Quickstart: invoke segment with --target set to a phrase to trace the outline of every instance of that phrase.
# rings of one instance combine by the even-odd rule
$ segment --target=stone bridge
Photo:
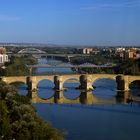
[[[111,79],[116,81],[117,85],[117,90],[122,91],[128,91],[129,89],[129,85],[133,82],[137,80],[140,80],[140,76],[121,75],[111,74],[86,74],[82,75],[78,74],[73,74],[69,75],[56,75],[38,76],[17,76],[1,77],[1,81],[2,80],[10,84],[13,83],[17,82],[21,82],[27,84],[28,88],[28,90],[33,91],[35,91],[37,88],[38,83],[43,80],[49,80],[53,82],[54,84],[54,89],[57,91],[63,91],[64,89],[64,83],[69,80],[77,80],[80,84],[79,89],[86,91],[88,91],[93,90],[93,86],[95,81],[101,79]]]

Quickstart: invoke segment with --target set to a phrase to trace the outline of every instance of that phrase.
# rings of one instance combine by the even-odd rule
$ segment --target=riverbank
[[[10,140],[14,139],[19,140],[30,140],[34,139],[39,140],[48,140],[52,139],[57,140],[63,140],[64,138],[63,134],[56,129],[52,127],[53,126],[49,123],[44,121],[40,118],[38,116],[36,112],[34,107],[31,104],[29,98],[28,98],[24,96],[20,96],[17,91],[13,86],[9,85],[4,82],[1,81],[0,84],[0,111],[1,109],[0,118],[0,139],[6,139]]]
[[[37,60],[31,56],[24,56],[20,57],[12,57],[10,58],[10,62],[9,62],[5,64],[5,68],[3,69],[4,68],[0,68],[0,72],[1,76],[11,76],[15,75],[18,76],[29,75],[29,70],[26,65],[30,65],[37,64]]]

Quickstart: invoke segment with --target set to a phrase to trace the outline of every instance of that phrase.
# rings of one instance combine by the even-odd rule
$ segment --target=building
[[[116,48],[116,52],[118,53],[119,52],[123,52],[127,49],[123,48]]]
[[[124,48],[116,48],[115,54],[117,54],[115,55],[123,59],[124,59],[128,60],[126,59],[136,59],[140,58],[140,50],[137,48],[126,48],[128,49]]]
[[[92,53],[93,49],[94,48],[84,48],[83,50],[83,54],[88,54]]]
[[[123,59],[125,58],[125,55],[126,49],[121,47],[122,48],[115,48],[115,56],[116,56]]]
[[[6,49],[2,47],[0,47],[0,54],[6,54]]]
[[[99,49],[95,48],[81,48],[83,49],[78,49],[78,52],[84,54],[95,54],[95,55],[99,53],[100,52]]]
[[[8,56],[9,55],[4,54],[0,54],[0,64],[4,64],[4,63],[9,61]]]
[[[6,53],[6,49],[2,47],[0,47],[0,65],[3,65],[4,63],[9,61],[8,56]]]
[[[135,49],[131,48],[132,49],[128,49],[126,52],[125,50],[125,59],[137,59],[137,53]]]

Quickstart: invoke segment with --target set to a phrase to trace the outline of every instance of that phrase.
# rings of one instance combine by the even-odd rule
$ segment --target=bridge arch
[[[51,81],[49,82],[54,83],[53,76],[32,76],[32,81],[34,85],[34,88],[37,88],[38,84],[42,81]]]
[[[130,83],[129,84],[129,88],[131,92],[131,94],[135,95],[133,94],[138,95],[140,95],[140,80],[135,80]]]
[[[31,53],[32,54],[41,53],[45,53],[47,52],[34,48],[25,48],[21,50],[17,53],[22,54],[26,54]]]
[[[65,83],[69,80],[73,80],[81,82],[79,80],[80,76],[78,75],[70,75],[65,77],[64,75],[62,78],[62,83],[64,86],[64,82]]]
[[[25,83],[26,85],[26,76],[17,76],[19,77],[15,76],[10,76],[12,77],[2,77],[2,81],[4,81],[9,84],[12,83],[17,83],[15,82],[20,83]]]
[[[102,74],[103,75],[96,75],[98,76],[94,75],[90,77],[90,83],[91,81],[94,85],[94,82],[99,81],[97,80],[107,79],[111,80],[116,81],[116,75],[114,76],[115,75],[110,75],[104,74],[106,75]]]
[[[46,100],[44,99],[48,99],[54,96],[54,92],[53,87],[54,89],[54,84],[51,80],[47,79],[43,79],[39,81],[37,85],[37,96],[40,98]]]
[[[115,78],[113,77],[109,77],[105,78],[103,77],[99,77],[101,78],[96,78],[93,82],[92,84],[94,89],[93,92],[94,96],[97,96],[98,98],[109,99],[110,99],[117,95],[117,83]]]
[[[27,85],[25,81],[19,81],[21,80],[17,81],[13,81],[8,84],[12,85],[19,84],[23,84]]]
[[[20,81],[16,81],[14,82],[8,83],[13,86],[17,89],[18,93],[19,94],[25,96],[27,96],[28,92],[28,84],[27,86],[26,82]]]
[[[43,87],[53,87],[54,89],[54,82],[52,80],[48,79],[41,79],[43,80],[39,80],[37,83],[37,87],[41,85],[42,83]]]
[[[65,84],[68,83],[79,83],[80,85],[80,82],[78,78],[69,78],[64,81],[63,82],[63,88]]]
[[[63,83],[64,93],[64,97],[71,100],[75,100],[79,98],[80,94],[80,90],[79,89],[80,83],[78,78],[70,78],[64,81],[66,82]]]
[[[130,81],[129,82],[129,87],[131,84],[135,84],[136,82],[140,82],[140,79],[134,79]]]

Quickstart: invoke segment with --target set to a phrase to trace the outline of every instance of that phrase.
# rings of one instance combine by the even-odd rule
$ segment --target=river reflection
[[[56,92],[53,89],[53,84],[49,84],[44,81],[38,85],[38,92],[31,93],[27,94],[26,85],[20,85],[18,89],[22,95],[28,96],[31,100],[40,117],[47,121],[50,121],[53,125],[55,127],[62,130],[65,129],[68,133],[65,140],[90,140],[94,138],[96,140],[104,140],[104,138],[108,140],[112,140],[125,139],[129,140],[134,139],[139,139],[139,133],[140,125],[139,121],[140,113],[140,102],[128,102],[128,98],[131,99],[136,97],[135,90],[133,92],[133,89],[128,92],[119,92],[115,91],[115,83],[111,81],[105,80],[100,80],[95,83],[96,88],[92,91],[88,92],[81,92],[75,89],[79,83],[65,83],[63,87],[67,89],[66,91]],[[138,88],[137,93],[140,92]],[[100,135],[101,132],[103,136]],[[49,82],[51,81],[46,81]]]
[[[38,89],[36,92],[28,93],[26,85],[22,85],[18,86],[18,89],[21,95],[25,95],[26,96],[31,97],[32,104],[33,103],[37,103],[56,104],[85,104],[90,105],[99,104],[103,105],[108,104],[123,104],[132,103],[132,100],[130,99],[136,98],[136,96],[132,91],[126,92],[119,91],[115,91],[115,86],[113,87],[112,85],[110,89],[106,86],[106,83],[110,86],[105,79],[97,82],[97,84],[95,84],[97,88],[95,90],[86,92],[76,89],[79,85],[79,83],[65,83],[64,86],[65,91],[60,91],[60,92],[53,90],[54,84],[48,80],[42,80],[38,85]],[[104,84],[102,85],[99,84],[99,83]],[[101,85],[99,87],[98,84]],[[113,82],[109,83],[112,84],[112,83]]]
[[[72,97],[71,99],[66,97],[65,94],[67,93],[63,91],[60,92],[56,91],[58,92],[54,92],[53,96],[51,93],[51,97],[46,98],[46,99],[43,97],[39,97],[37,93],[35,92],[30,93],[32,94],[32,98],[31,99],[32,103],[38,103],[55,104],[84,104],[90,105],[99,104],[112,104],[123,103],[127,103],[129,95],[128,92],[120,92],[122,93],[118,92],[115,94],[117,94],[116,96],[112,96],[112,98],[100,98],[96,96],[91,92],[93,91],[85,92],[80,92],[79,96],[78,96],[75,98]],[[121,97],[120,95],[121,93]]]

